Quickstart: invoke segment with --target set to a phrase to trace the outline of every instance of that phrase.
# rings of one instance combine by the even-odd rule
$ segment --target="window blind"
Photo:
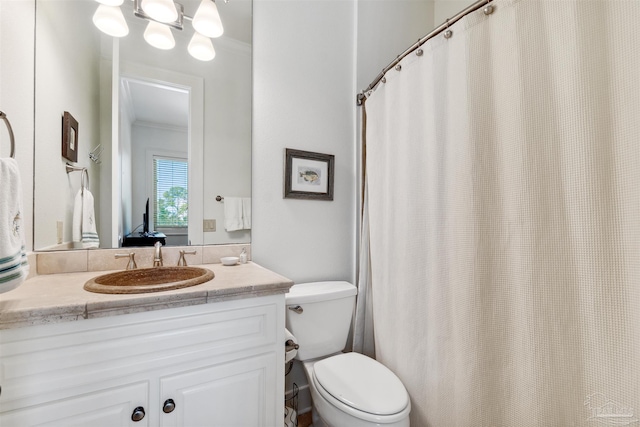
[[[170,227],[175,228],[188,227],[188,165],[186,159],[159,157],[154,156],[153,161],[154,207],[154,224],[156,229]]]

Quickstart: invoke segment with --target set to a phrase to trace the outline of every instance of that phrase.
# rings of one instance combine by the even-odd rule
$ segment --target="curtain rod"
[[[423,44],[443,31],[448,30],[449,27],[468,14],[480,9],[482,6],[486,5],[484,12],[486,16],[493,12],[493,6],[489,5],[492,0],[478,0],[457,14],[450,18],[426,35],[421,38],[402,53],[386,67],[381,72],[366,89],[357,94],[357,104],[359,107],[369,94],[384,77],[385,74],[399,63],[404,58],[412,52],[418,49]]]

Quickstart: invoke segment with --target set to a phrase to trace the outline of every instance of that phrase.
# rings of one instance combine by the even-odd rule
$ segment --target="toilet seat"
[[[408,393],[402,383],[392,371],[373,359],[358,353],[346,353],[331,357],[316,362],[313,367],[313,379],[321,396],[338,409],[362,420],[379,423],[393,423],[406,417],[410,410],[410,405]]]

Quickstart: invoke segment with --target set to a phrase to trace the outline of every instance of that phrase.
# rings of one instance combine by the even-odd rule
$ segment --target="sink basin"
[[[210,269],[195,267],[159,267],[129,270],[102,275],[85,282],[84,289],[91,292],[109,294],[126,294],[147,293],[179,289],[204,283],[214,278],[214,274]]]

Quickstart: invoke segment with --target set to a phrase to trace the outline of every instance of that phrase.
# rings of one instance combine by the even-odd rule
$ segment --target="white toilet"
[[[286,296],[286,327],[296,337],[299,347],[296,359],[303,362],[310,388],[313,405],[313,427],[370,427],[374,426],[393,427],[409,427],[410,400],[406,389],[394,373],[375,360],[358,353],[340,353],[345,346],[350,327],[357,292],[355,286],[346,282],[317,282],[294,285]]]

